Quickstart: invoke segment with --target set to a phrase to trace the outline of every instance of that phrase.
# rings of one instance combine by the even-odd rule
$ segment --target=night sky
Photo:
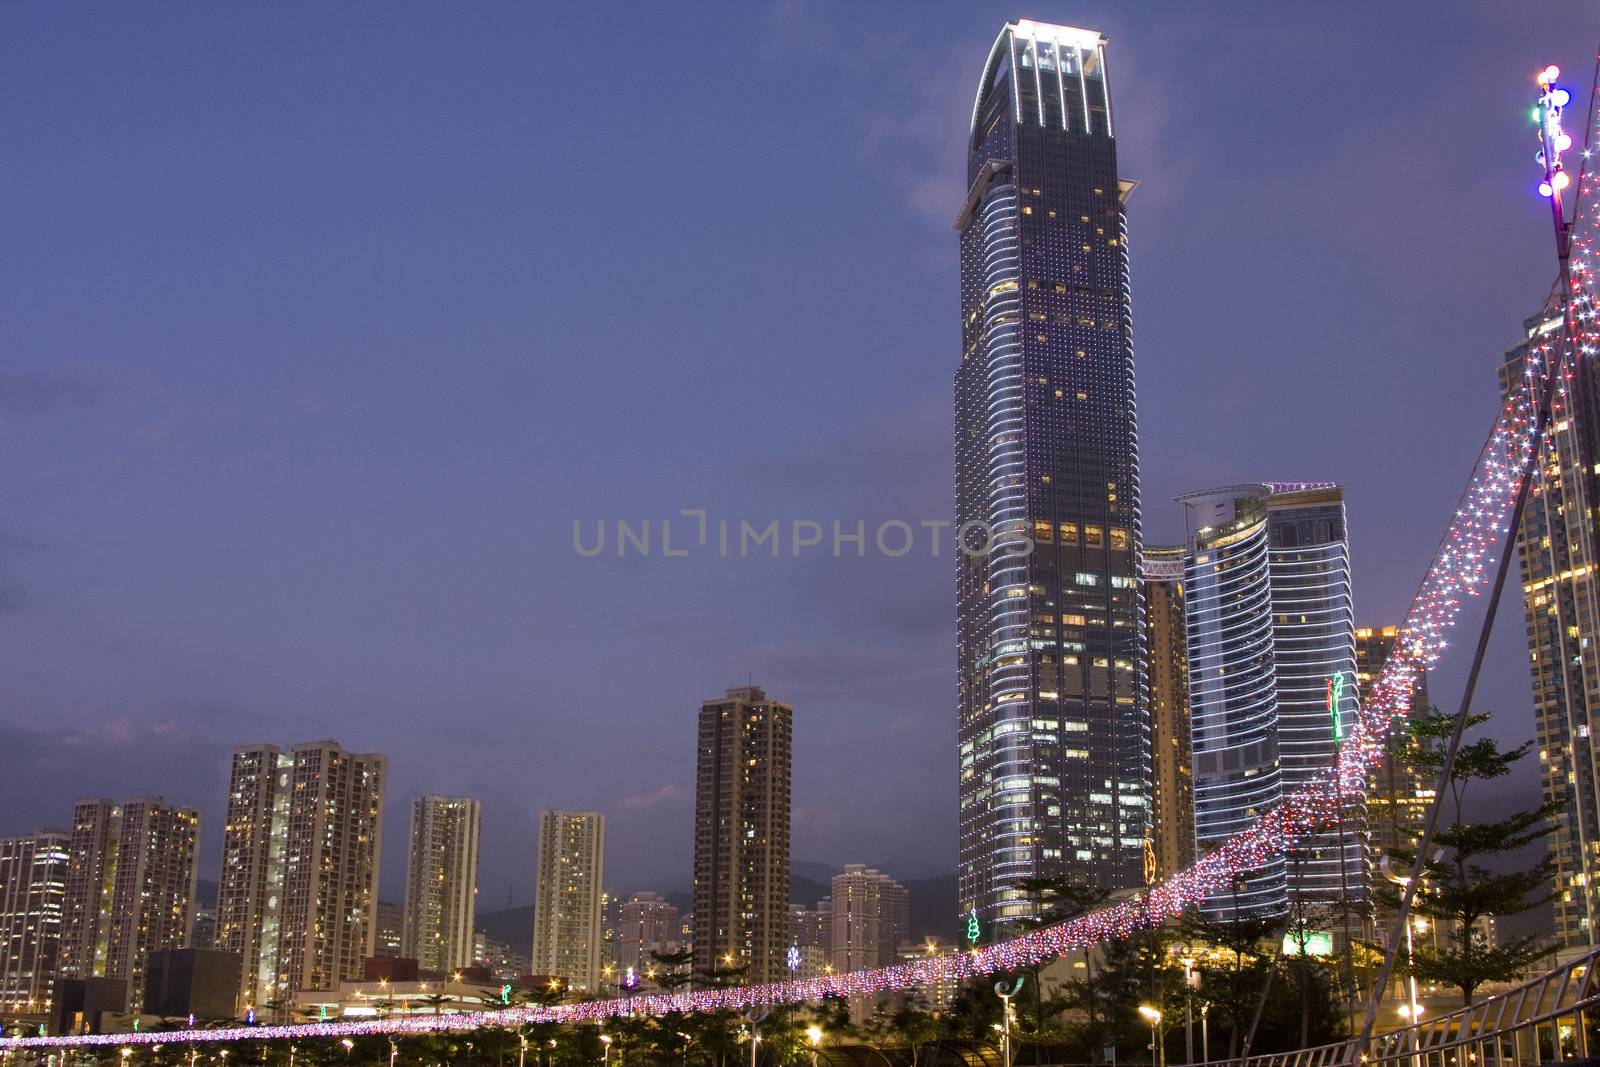
[[[1600,13],[1589,3],[840,5],[5,4],[0,18],[0,689],[0,834],[67,822],[74,796],[157,794],[204,808],[202,877],[216,878],[229,750],[238,743],[332,738],[392,757],[383,888],[398,900],[411,795],[462,791],[484,800],[483,907],[529,900],[538,809],[594,806],[608,813],[608,884],[620,890],[685,888],[689,882],[695,713],[700,701],[750,679],[795,707],[794,858],[926,876],[955,866],[953,561],[922,542],[905,558],[764,557],[577,555],[573,522],[666,520],[691,507],[735,523],[948,519],[952,509],[951,378],[959,353],[956,235],[967,121],[985,51],[1008,16],[1105,30],[1123,174],[1143,183],[1129,203],[1147,543],[1181,537],[1176,493],[1244,480],[1339,479],[1348,489],[1360,624],[1398,622],[1493,415],[1496,364],[1554,277],[1548,217],[1535,192],[1532,72],[1554,60],[1585,101]],[[1483,691],[1505,739],[1533,735],[1518,596],[1510,598]],[[1535,794],[1532,759],[1499,801]],[[1434,696],[1458,699],[1460,648]]]

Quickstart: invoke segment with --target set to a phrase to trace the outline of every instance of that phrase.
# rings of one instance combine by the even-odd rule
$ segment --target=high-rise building
[[[1398,848],[1411,849],[1420,835],[1435,794],[1436,779],[1420,771],[1408,754],[1412,748],[1406,727],[1397,724],[1389,740],[1389,750],[1379,765],[1369,770],[1366,789],[1367,821],[1371,844],[1376,853],[1388,855]],[[1372,688],[1400,639],[1400,627],[1389,626],[1380,628],[1359,628],[1355,631],[1358,692],[1363,705],[1369,700]],[[1429,706],[1426,670],[1422,671],[1413,687],[1409,709],[1419,713]]]
[[[831,947],[833,926],[831,897],[822,897],[813,909],[801,905],[790,905],[790,943],[804,947],[816,946],[827,950],[827,954],[831,959]]]
[[[602,893],[605,823],[602,813],[552,809],[540,814],[531,964],[533,973],[561,978],[574,993],[599,993],[602,962]]]
[[[71,837],[63,831],[41,830],[34,833],[0,839],[0,1012],[43,1013],[48,1007],[59,964]]]
[[[832,966],[839,972],[886,967],[898,962],[898,949],[908,936],[909,920],[909,896],[905,887],[891,877],[876,870],[858,864],[848,865],[831,880],[831,902],[832,927],[830,945]]]
[[[1184,547],[1143,547],[1143,583],[1148,651],[1153,783],[1153,866],[1156,880],[1164,880],[1190,865],[1195,857],[1194,807],[1184,592]]]
[[[790,838],[792,707],[769,699],[759,687],[730,688],[724,697],[705,701],[699,710],[698,727],[694,868],[694,956],[697,968],[743,968],[746,983],[777,981],[786,974],[790,877]]]
[[[380,754],[350,752],[331,739],[280,748],[269,744],[240,747],[233,754],[218,901],[217,948],[242,957],[241,997],[245,1006],[286,1005],[296,991],[332,989],[341,981],[359,980],[374,941],[386,758]]]
[[[1189,530],[1185,600],[1197,846],[1203,852],[1218,846],[1337,760],[1338,742],[1357,710],[1355,645],[1347,532],[1342,489],[1333,483],[1261,483],[1225,487],[1183,496]],[[1205,910],[1215,917],[1283,914],[1292,891],[1301,901],[1326,905],[1358,904],[1369,899],[1370,870],[1361,798],[1351,797],[1339,825],[1314,834],[1288,857],[1277,856],[1206,901]]]
[[[380,901],[376,904],[376,917],[374,941],[371,951],[371,956],[392,957],[402,957],[405,908],[403,902]]]
[[[833,972],[832,953],[833,922],[831,897],[822,897],[813,908],[791,903],[789,922],[790,946],[786,953],[785,964],[789,977],[796,979],[817,978]]]
[[[677,951],[680,945],[678,908],[654,892],[642,892],[634,895],[620,905],[617,927],[616,964],[620,975],[631,968],[642,975],[652,964],[651,952],[664,954]]]
[[[149,952],[187,945],[194,917],[200,812],[166,804],[158,797],[134,799],[121,805],[105,799],[83,799],[75,805],[64,906],[60,974],[73,979],[107,978],[125,982],[131,1011],[143,1004],[143,985]]]
[[[1555,865],[1553,903],[1556,933],[1568,948],[1600,942],[1600,745],[1591,725],[1600,711],[1600,657],[1591,652],[1600,642],[1600,561],[1595,554],[1599,513],[1591,465],[1600,433],[1600,412],[1593,408],[1600,391],[1591,384],[1589,410],[1578,407],[1576,391],[1561,400],[1550,435],[1555,447],[1543,455],[1522,517],[1518,540],[1536,729],[1545,802],[1561,805],[1549,851]],[[1566,333],[1558,306],[1524,322],[1524,339],[1506,353],[1499,373],[1503,393],[1522,380],[1526,358],[1535,352],[1554,359]]]
[[[988,924],[1026,917],[1032,907],[1017,883],[1030,877],[1065,878],[1115,890],[1143,885],[1151,818],[1150,746],[1139,578],[1140,494],[1125,201],[1135,183],[1120,179],[1104,37],[1096,32],[1019,20],[1004,25],[982,69],[967,148],[968,193],[954,223],[960,234],[962,354],[955,376],[956,510],[963,537],[957,554],[959,761],[959,905]]]
[[[467,797],[426,795],[413,798],[401,951],[400,956],[416,959],[421,970],[448,973],[472,965],[480,819],[480,802]]]

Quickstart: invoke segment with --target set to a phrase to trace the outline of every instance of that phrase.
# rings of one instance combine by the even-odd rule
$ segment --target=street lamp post
[[[1209,1003],[1204,1003],[1201,1007],[1202,1061],[1209,1064],[1209,1042],[1208,1025]]]
[[[1138,1010],[1139,1014],[1148,1021],[1151,1029],[1151,1067],[1165,1067],[1164,1045],[1160,1028],[1163,1020],[1163,1015],[1159,1010],[1148,1005],[1139,1005]]]
[[[810,1048],[811,1067],[817,1067],[817,1050],[824,1035],[822,1029],[816,1025],[811,1025],[805,1032]]]
[[[1196,977],[1194,969],[1197,960],[1190,945],[1186,944],[1180,946],[1180,961],[1184,968],[1185,1010],[1184,1030],[1185,1046],[1185,1065],[1194,1064],[1192,993]]]
[[[603,1048],[602,1060],[602,1067],[608,1064],[609,1054],[613,1039],[610,1035],[602,1033],[598,1036]]]
[[[1002,1001],[1003,1009],[1002,1044],[1004,1067],[1012,1067],[1011,1023],[1012,1019],[1011,1000],[1020,992],[1025,980],[1023,976],[1018,976],[1013,983],[1008,986],[1004,981],[997,982],[994,987],[996,993]]]

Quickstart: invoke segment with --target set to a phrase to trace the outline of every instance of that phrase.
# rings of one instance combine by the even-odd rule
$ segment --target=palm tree
[[[453,994],[441,993],[434,993],[419,998],[421,1002],[432,1006],[434,1016],[442,1014],[442,1006],[457,999]]]

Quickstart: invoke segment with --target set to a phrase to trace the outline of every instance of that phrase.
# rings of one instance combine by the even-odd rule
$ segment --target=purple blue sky
[[[747,677],[795,705],[795,858],[880,864],[910,878],[954,866],[953,562],[945,558],[578,558],[572,520],[665,519],[690,506],[735,520],[942,518],[951,513],[951,374],[958,356],[956,237],[967,113],[985,51],[1005,17],[1028,16],[1107,31],[1123,172],[1143,183],[1130,205],[1147,540],[1180,536],[1176,493],[1239,480],[1336,478],[1348,486],[1361,622],[1398,621],[1492,415],[1496,364],[1553,276],[1549,225],[1533,189],[1532,71],[1555,60],[1584,98],[1600,16],[1591,5],[1242,3],[782,4],[6,4],[0,18],[0,501],[0,834],[67,820],[74,796],[158,794],[205,808],[205,877],[215,877],[228,752],[236,743],[329,737],[392,757],[385,886],[396,895],[411,794],[466,791],[485,801],[484,902],[528,899],[537,809],[598,806],[609,814],[609,882],[621,890],[687,885],[696,705]],[[1517,604],[1497,639],[1484,697],[1510,739],[1532,735]],[[1435,694],[1455,700],[1459,674],[1444,670]]]

